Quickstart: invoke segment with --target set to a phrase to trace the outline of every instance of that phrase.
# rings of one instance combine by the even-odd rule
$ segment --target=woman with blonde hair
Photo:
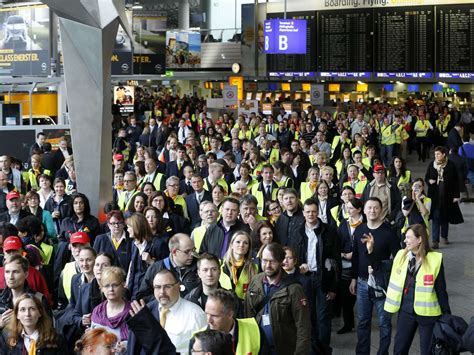
[[[120,343],[119,347],[125,350],[129,335],[129,330],[126,322],[131,306],[129,301],[125,299],[125,273],[121,267],[111,266],[105,268],[101,273],[100,287],[106,299],[92,310],[91,321],[90,328],[103,328],[116,335]]]
[[[115,353],[115,349],[114,349],[118,339],[116,335],[108,332],[103,328],[97,328],[89,331],[84,334],[81,339],[76,342],[74,350],[78,355],[92,354],[111,355]]]
[[[223,259],[223,272],[230,278],[232,287],[239,299],[243,300],[245,296],[248,287],[253,278],[258,273],[258,267],[252,260],[252,241],[250,236],[247,232],[241,231],[237,231],[231,238],[228,249]]]
[[[40,299],[28,293],[24,293],[17,300],[15,304],[10,322],[7,327],[7,335],[4,341],[4,337],[0,337],[0,353],[13,355],[34,354],[40,353],[46,355],[66,354],[67,350],[64,339],[55,330],[51,319],[48,315]]]
[[[420,351],[421,355],[430,354],[431,344],[434,326],[438,318],[444,314],[450,314],[450,310],[444,271],[442,254],[434,251],[430,247],[428,234],[424,224],[417,224],[409,226],[405,236],[406,248],[399,251],[394,259],[389,284],[387,290],[384,310],[390,313],[398,313],[397,330],[394,343],[394,354],[408,354],[417,328],[419,328],[420,340]]]

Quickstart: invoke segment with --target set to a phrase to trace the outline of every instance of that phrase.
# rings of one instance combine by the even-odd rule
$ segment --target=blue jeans
[[[394,145],[381,145],[380,148],[380,154],[383,162],[386,167],[387,167],[391,164],[393,153]]]
[[[447,219],[442,217],[439,209],[436,209],[432,210],[432,242],[438,242],[439,244],[440,238],[440,233],[442,238],[448,238],[449,228],[449,224]]]
[[[467,178],[471,185],[474,187],[474,171],[468,171]]]
[[[391,335],[392,327],[390,315],[383,309],[385,301],[385,298],[373,298],[369,296],[367,281],[358,278],[357,285],[357,316],[358,320],[357,329],[357,338],[356,355],[370,355],[370,344],[371,324],[373,305],[375,308],[377,313],[380,332],[380,338],[378,355],[388,355],[389,348],[391,340]]]

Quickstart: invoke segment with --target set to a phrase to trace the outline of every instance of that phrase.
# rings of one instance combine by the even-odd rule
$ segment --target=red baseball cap
[[[16,191],[11,191],[9,192],[8,192],[6,196],[6,200],[12,200],[10,199],[20,198],[20,193]]]
[[[116,154],[112,157],[116,160],[120,161],[124,159],[124,155],[122,154],[118,154],[118,153]]]
[[[6,251],[14,250],[18,250],[22,249],[22,243],[19,237],[15,236],[9,236],[4,240],[3,245],[3,249],[6,253]]]
[[[383,165],[379,164],[378,164],[374,166],[374,170],[372,171],[377,172],[385,172],[385,167]]]
[[[70,244],[74,244],[76,243],[85,245],[86,244],[90,243],[90,239],[88,235],[84,232],[80,231],[75,233],[70,236]]]

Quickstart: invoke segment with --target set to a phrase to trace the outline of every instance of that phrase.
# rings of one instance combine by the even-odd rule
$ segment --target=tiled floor
[[[462,316],[469,324],[470,318],[474,316],[474,203],[462,203],[461,208],[466,223],[455,226],[451,225],[449,234],[452,244],[446,246],[441,244],[439,251],[443,253],[448,292],[452,314]],[[340,335],[335,333],[342,325],[342,320],[339,318],[333,320],[332,328],[333,328],[332,340],[333,354],[338,355],[354,354],[357,340],[356,332]],[[413,155],[408,165],[413,177],[424,177],[427,163],[421,164],[413,161]],[[372,323],[372,335],[371,339],[372,347],[372,353],[376,354],[378,347],[379,332],[375,312]],[[410,353],[414,355],[420,354],[419,349],[418,333],[414,340]],[[396,317],[393,317],[392,322],[393,327],[392,338],[392,344],[395,335],[396,321]]]

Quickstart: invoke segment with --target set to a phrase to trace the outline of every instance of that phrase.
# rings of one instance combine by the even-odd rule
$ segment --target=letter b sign
[[[280,34],[278,44],[280,52],[288,49],[288,37]]]

